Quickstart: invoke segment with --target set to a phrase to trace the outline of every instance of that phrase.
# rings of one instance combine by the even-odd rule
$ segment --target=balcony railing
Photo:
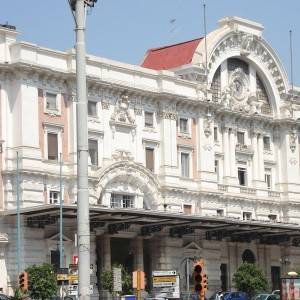
[[[227,192],[228,190],[228,186],[223,184],[218,184],[218,190],[220,191]]]
[[[256,195],[256,189],[252,188],[244,187],[240,187],[240,193],[254,195]]]
[[[280,192],[274,191],[270,191],[272,190],[268,191],[268,195],[269,197],[278,198],[280,197]]]

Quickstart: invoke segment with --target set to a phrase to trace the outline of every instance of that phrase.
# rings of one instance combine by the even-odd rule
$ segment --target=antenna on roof
[[[207,38],[206,21],[206,5],[204,2],[203,7],[203,14],[204,30],[205,47],[205,67],[206,79],[208,85],[208,68],[207,51]]]
[[[290,70],[291,82],[291,86],[292,100],[294,97],[294,90],[293,73],[293,53],[292,36],[292,30],[289,30],[290,46]]]

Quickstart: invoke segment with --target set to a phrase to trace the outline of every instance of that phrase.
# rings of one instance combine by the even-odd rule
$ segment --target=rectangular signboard
[[[176,272],[176,270],[162,270],[158,271],[154,271],[152,272],[152,276],[168,276],[177,275]]]
[[[64,281],[69,279],[69,275],[67,274],[57,274],[57,280],[60,281]]]
[[[121,292],[122,290],[122,275],[121,268],[113,268],[113,290],[117,292]]]
[[[163,282],[165,283],[172,282],[176,282],[176,276],[155,276],[157,277],[153,277],[153,283],[159,283]]]

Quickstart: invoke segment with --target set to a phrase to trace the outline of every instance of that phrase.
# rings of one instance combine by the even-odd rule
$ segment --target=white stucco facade
[[[237,220],[252,223],[294,225],[300,223],[300,151],[299,147],[300,87],[290,87],[288,76],[274,50],[267,44],[262,35],[263,27],[258,23],[234,17],[220,20],[219,28],[207,35],[207,58],[204,43],[200,41],[191,63],[169,70],[157,71],[93,56],[87,56],[88,98],[91,108],[88,120],[89,138],[94,149],[89,168],[90,202],[92,206],[127,208],[156,212],[179,213],[219,218],[223,220]],[[14,216],[3,216],[16,208],[16,151],[19,153],[21,205],[23,209],[43,205],[56,205],[54,199],[59,191],[59,160],[50,158],[50,137],[55,138],[56,153],[62,153],[63,165],[63,197],[66,204],[76,204],[76,113],[75,50],[63,52],[44,48],[34,44],[17,41],[17,31],[0,26],[0,136],[1,148],[0,207],[2,215],[0,221],[0,274],[0,287],[7,293],[16,279],[16,224]],[[145,239],[139,234],[140,227],[136,225],[118,234],[109,234],[105,226],[91,230],[92,277],[92,283],[96,284],[99,270],[110,268],[112,264],[110,238],[129,238],[131,250],[135,253],[134,267],[144,268],[145,255],[151,256],[150,269],[176,269],[185,275],[181,262],[184,257],[204,257],[211,291],[220,287],[221,264],[226,265],[227,289],[232,287],[231,277],[242,260],[242,253],[248,248],[254,254],[256,262],[272,282],[271,267],[280,267],[281,274],[300,265],[300,249],[297,235],[289,236],[287,240],[270,241],[269,235],[244,241],[240,234],[233,238],[225,235],[219,238],[200,228],[181,237],[171,237],[167,227]],[[48,223],[42,229],[29,226],[25,215],[22,219],[22,266],[43,262],[50,262],[50,253],[57,248],[57,225]],[[75,227],[66,220],[65,231],[65,249],[66,265],[76,253],[74,242]],[[46,101],[52,97],[54,108]],[[95,297],[99,294],[94,285]]]

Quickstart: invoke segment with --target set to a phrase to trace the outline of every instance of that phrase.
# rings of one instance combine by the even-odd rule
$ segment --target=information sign
[[[176,270],[161,270],[159,271],[154,271],[152,272],[152,276],[170,276],[174,275],[173,276],[177,275]]]
[[[113,290],[116,292],[121,292],[122,290],[122,275],[121,268],[113,268]]]

